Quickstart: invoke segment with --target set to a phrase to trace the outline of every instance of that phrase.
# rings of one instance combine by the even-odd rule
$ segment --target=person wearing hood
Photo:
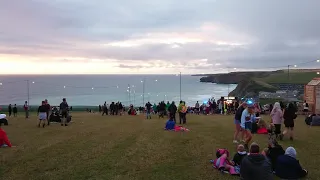
[[[283,115],[283,113],[281,109],[281,106],[279,102],[276,102],[274,105],[270,115],[272,120],[272,124],[273,124],[275,128],[275,133],[277,138],[280,134],[281,137],[281,127]]]
[[[285,152],[285,154],[278,157],[276,165],[276,176],[277,176],[282,179],[299,179],[305,177],[308,173],[308,171],[302,168],[299,162],[296,158],[297,152],[296,154],[296,150],[292,147],[288,147]]]
[[[173,100],[168,109],[170,117],[171,118],[175,121],[173,122],[176,122],[176,116],[177,108],[174,101]]]
[[[243,158],[241,163],[240,174],[241,180],[274,180],[273,176],[271,164],[267,157],[259,153],[260,151],[259,145],[255,143],[252,143],[250,147],[250,154],[249,154]]]

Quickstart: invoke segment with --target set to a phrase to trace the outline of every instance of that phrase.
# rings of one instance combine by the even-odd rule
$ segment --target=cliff
[[[275,92],[279,89],[278,88],[264,82],[248,78],[241,81],[240,81],[235,89],[229,93],[229,96],[246,97],[250,96],[248,97],[258,96],[260,91],[271,92]]]
[[[296,87],[291,89],[296,89],[303,92],[304,83],[306,84],[315,77],[319,76],[313,68],[309,71],[305,69],[302,71],[295,69],[288,71],[284,70],[270,71],[243,72],[233,72],[225,74],[211,74],[201,78],[200,82],[214,83],[223,84],[238,84],[235,90],[228,95],[233,96],[237,96],[241,97],[246,96],[257,96],[260,91],[269,92],[274,92],[278,90],[289,89],[283,87]]]
[[[237,84],[243,80],[250,78],[261,78],[269,76],[273,74],[283,73],[283,71],[258,71],[254,72],[233,72],[225,74],[216,74],[208,75],[204,77],[200,78],[200,82],[207,82],[223,84]]]

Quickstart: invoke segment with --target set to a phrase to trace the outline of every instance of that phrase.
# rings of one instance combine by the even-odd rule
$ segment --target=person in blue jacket
[[[174,130],[175,126],[175,120],[174,122],[173,118],[171,118],[166,122],[165,129],[166,130]]]
[[[245,149],[249,150],[248,149],[248,145],[250,142],[252,138],[252,132],[251,134],[252,128],[252,123],[255,123],[256,121],[256,117],[255,115],[253,103],[247,102],[247,108],[242,112],[241,119],[241,123],[240,125],[243,132],[246,138],[245,139],[245,145],[244,143]]]
[[[299,162],[296,158],[296,150],[292,147],[288,147],[286,150],[284,155],[279,156],[277,160],[275,172],[276,176],[277,176],[282,179],[300,179],[304,177],[308,174],[308,171],[302,168]]]

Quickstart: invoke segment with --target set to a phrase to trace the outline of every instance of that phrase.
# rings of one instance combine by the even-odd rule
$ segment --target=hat
[[[296,150],[292,147],[288,147],[285,152],[285,155],[287,155],[293,158],[296,158]]]

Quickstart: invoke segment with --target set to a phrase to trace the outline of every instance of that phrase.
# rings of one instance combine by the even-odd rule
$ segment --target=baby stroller
[[[59,122],[61,122],[60,113],[58,109],[57,108],[53,108],[51,115],[49,117],[49,122],[61,123]]]

